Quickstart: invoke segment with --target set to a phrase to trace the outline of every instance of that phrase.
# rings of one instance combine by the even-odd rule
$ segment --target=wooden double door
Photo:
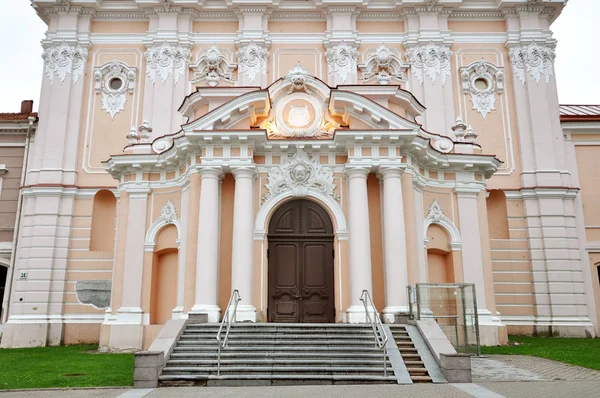
[[[269,298],[268,309],[268,322],[305,323],[335,323],[334,286],[334,238],[332,222],[326,211],[320,205],[308,200],[293,200],[282,205],[274,214],[269,225],[268,240],[268,294]]]

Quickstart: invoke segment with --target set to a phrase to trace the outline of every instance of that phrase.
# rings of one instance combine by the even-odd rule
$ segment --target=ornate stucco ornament
[[[266,186],[268,192],[263,199],[266,200],[272,197],[287,191],[291,191],[292,195],[296,197],[306,197],[310,189],[329,196],[336,200],[339,199],[335,192],[335,188],[333,172],[330,168],[325,167],[318,162],[318,157],[310,159],[306,152],[299,148],[293,156],[289,156],[279,165],[270,169],[268,176],[269,180]]]
[[[502,94],[504,87],[504,70],[484,60],[479,60],[464,68],[461,68],[461,76],[463,89],[463,93],[470,94],[474,110],[476,110],[485,118],[491,111],[495,109],[495,93]]]
[[[452,131],[454,132],[455,138],[457,142],[474,143],[478,135],[473,129],[470,125],[468,126],[463,122],[461,117],[458,115],[455,125],[451,127]]]
[[[174,223],[178,218],[177,212],[174,203],[170,200],[168,200],[161,210],[161,214],[160,215],[162,219],[163,219],[165,223]]]
[[[405,72],[408,67],[401,60],[400,52],[396,49],[387,48],[383,44],[373,52],[365,54],[365,62],[359,66],[362,73],[362,81],[367,82],[374,79],[378,84],[383,85],[390,84],[393,79],[403,82],[407,81]]]
[[[261,122],[258,127],[266,130],[269,139],[330,139],[334,136],[335,129],[339,128],[340,124],[330,117],[325,106],[321,100],[304,92],[294,92],[276,100],[268,118]],[[293,80],[289,82],[291,88],[294,86]]]
[[[526,45],[516,46],[509,49],[509,56],[513,73],[521,82],[524,87],[526,83],[526,73],[527,71],[538,85],[543,75],[548,84],[554,75],[555,49],[551,46],[534,43]]]
[[[213,87],[218,86],[222,80],[228,83],[234,83],[232,74],[237,67],[236,63],[230,62],[230,58],[213,44],[210,48],[201,50],[197,57],[196,63],[193,66],[195,70],[192,83],[196,83],[205,81],[208,86]]]
[[[435,200],[430,204],[427,219],[430,220],[435,223],[439,223],[445,216],[441,207],[437,199],[433,199]]]
[[[450,59],[453,53],[449,48],[432,43],[424,46],[417,45],[408,49],[406,53],[407,60],[411,66],[413,74],[422,86],[425,76],[434,84],[439,75],[443,86],[451,72]]]
[[[337,74],[344,83],[350,74],[354,73],[357,68],[358,50],[342,41],[340,44],[334,47],[327,49],[326,53],[326,57],[328,65],[328,74]]]
[[[168,43],[164,43],[160,46],[151,47],[145,52],[145,56],[147,63],[147,75],[154,84],[159,76],[163,83],[173,74],[173,79],[176,84],[182,75],[186,72],[188,63],[191,58],[191,53],[188,47],[176,45],[172,45]]]
[[[126,137],[130,145],[138,143],[146,143],[149,141],[151,134],[153,130],[148,120],[144,119],[142,124],[138,127],[132,126],[129,132]]]
[[[309,76],[308,71],[303,68],[298,61],[294,68],[293,67],[283,79],[290,81],[291,84],[288,90],[287,95],[291,94],[294,92],[304,92],[310,95],[311,91],[306,86],[307,79]]]
[[[129,67],[126,63],[116,60],[114,60],[94,69],[95,90],[97,94],[102,94],[102,109],[109,113],[112,120],[119,111],[124,110],[124,106],[127,98],[127,93],[133,94],[136,82],[136,68]]]
[[[267,75],[267,69],[268,51],[266,47],[260,46],[252,42],[247,45],[240,47],[236,54],[238,61],[238,73],[245,74],[249,79],[253,83],[257,75]]]
[[[74,85],[83,74],[88,55],[88,49],[82,46],[64,43],[60,43],[45,47],[42,57],[44,61],[44,71],[50,83],[53,83],[55,75],[63,83],[67,75],[72,74],[72,81]]]

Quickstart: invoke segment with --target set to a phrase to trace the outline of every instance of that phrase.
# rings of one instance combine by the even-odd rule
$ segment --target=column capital
[[[354,166],[346,164],[344,170],[345,175],[350,179],[355,178],[361,178],[366,179],[369,174],[371,170],[371,166]]]
[[[401,178],[402,175],[404,171],[404,169],[399,166],[381,166],[378,170],[378,177],[379,177],[384,180],[387,178]]]
[[[479,193],[485,190],[483,187],[479,186],[462,186],[458,185],[460,186],[455,187],[454,191],[456,192],[458,198],[476,198]]]
[[[129,199],[146,199],[151,190],[147,185],[137,185],[133,186],[125,186],[124,189],[127,193]]]
[[[239,166],[233,167],[231,168],[231,172],[236,180],[239,178],[250,178],[255,179],[257,175],[257,169],[255,165],[252,165],[248,166]]]
[[[202,167],[198,169],[198,173],[199,173],[202,179],[209,178],[219,179],[223,176],[223,172],[221,167]]]

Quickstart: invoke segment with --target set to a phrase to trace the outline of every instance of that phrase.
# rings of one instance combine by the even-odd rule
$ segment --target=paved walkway
[[[471,397],[484,398],[500,398],[504,397],[517,398],[561,398],[567,396],[581,398],[600,398],[600,372],[545,359],[526,356],[513,356],[495,355],[484,358],[472,358],[473,384],[435,384],[389,385],[283,386],[271,387],[182,387],[151,389],[109,389],[37,390],[0,392],[0,398],[28,398],[39,396],[54,398],[104,397],[109,398],[151,398],[164,397],[235,398],[306,398],[315,397],[348,398],[436,397],[453,398]]]
[[[472,376],[474,382],[499,381],[542,381],[565,380],[591,380],[600,381],[600,372],[582,367],[567,364],[547,359],[521,355],[490,355],[490,356],[479,358],[472,358]],[[600,390],[597,395],[600,396]]]
[[[528,382],[487,382],[471,384],[436,384],[394,385],[347,385],[325,386],[288,386],[266,387],[179,387],[139,390],[129,389],[95,389],[26,391],[0,392],[1,398],[28,398],[40,396],[51,398],[81,398],[88,397],[127,398],[186,397],[203,398],[308,398],[316,397],[339,398],[388,398],[403,397],[428,398],[433,397],[456,398],[500,398],[504,397],[517,398],[561,398],[565,397],[596,398],[600,396],[600,381],[579,380],[577,381]]]

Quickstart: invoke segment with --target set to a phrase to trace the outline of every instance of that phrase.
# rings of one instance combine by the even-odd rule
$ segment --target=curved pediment
[[[369,92],[357,88],[358,92],[354,92],[351,86],[333,89],[319,79],[311,75],[298,63],[288,74],[274,83],[265,90],[248,88],[230,88],[237,96],[229,96],[222,88],[218,91],[207,89],[199,90],[186,98],[180,110],[182,114],[190,119],[194,117],[201,106],[206,104],[211,97],[226,98],[230,100],[183,126],[183,131],[187,134],[200,131],[238,129],[261,129],[266,131],[268,140],[307,140],[331,140],[337,130],[402,130],[416,133],[421,128],[419,124],[408,119],[421,113],[423,107],[410,95],[398,96],[398,88],[388,86],[389,96],[396,99],[400,98],[406,117],[401,116],[369,98]]]

